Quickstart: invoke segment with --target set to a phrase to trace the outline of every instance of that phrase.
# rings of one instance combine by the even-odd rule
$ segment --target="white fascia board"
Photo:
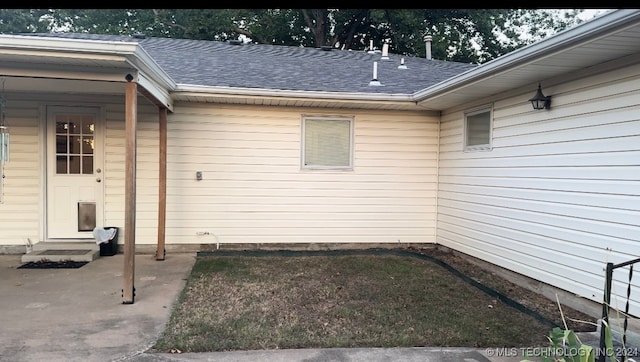
[[[173,101],[169,93],[177,86],[172,79],[153,59],[145,50],[138,46],[133,55],[127,57],[127,62],[138,71],[135,77],[136,82],[147,91],[148,95],[152,96],[156,100],[155,104],[161,104],[172,112],[173,110]]]
[[[0,35],[0,48],[13,49],[48,51],[56,54],[63,53],[94,54],[119,55],[124,55],[133,54],[139,45],[134,42],[123,42],[64,38],[13,35]]]
[[[204,86],[184,84],[178,84],[173,93],[193,93],[202,96],[211,95],[242,96],[255,96],[308,99],[344,100],[365,101],[385,101],[408,102],[415,103],[410,94],[363,93],[341,92],[303,91],[254,88],[249,88],[209,86]]]
[[[615,10],[588,21],[572,28],[567,29],[552,36],[516,50],[508,54],[495,59],[428,88],[414,93],[412,97],[414,101],[420,102],[452,92],[459,88],[497,75],[501,73],[530,63],[558,52],[562,52],[586,42],[626,27],[637,24],[640,19],[640,10],[632,9],[624,9],[622,10]]]
[[[176,89],[176,84],[173,80],[156,62],[143,48],[138,46],[135,50],[135,52],[132,57],[129,57],[129,63],[144,74],[148,74],[150,78],[166,91],[170,91]]]
[[[55,68],[51,68],[46,66],[44,67],[30,67],[26,68],[12,67],[3,67],[1,71],[1,76],[18,77],[49,78],[57,79],[80,80],[86,80],[112,82],[120,82],[124,80],[124,76],[110,72],[102,72],[93,70],[90,72],[85,71],[77,67]]]
[[[25,49],[9,48],[4,48],[0,44],[0,54],[22,56],[49,58],[54,58],[77,59],[102,61],[115,62],[119,62],[125,65],[126,59],[124,55],[96,54],[72,52],[63,52],[52,50]]]
[[[167,89],[161,86],[158,86],[156,82],[142,73],[137,73],[137,83],[147,91],[151,96],[158,101],[155,103],[160,103],[170,111],[173,112],[173,100],[170,95]]]

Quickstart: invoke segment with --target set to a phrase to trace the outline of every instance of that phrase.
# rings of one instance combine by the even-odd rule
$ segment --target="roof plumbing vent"
[[[384,42],[382,50],[382,55],[381,59],[384,60],[389,60],[388,52],[389,48],[389,44]]]
[[[426,59],[432,59],[431,52],[431,48],[432,36],[428,35],[425,35],[424,38],[426,50]]]
[[[377,52],[374,49],[373,44],[373,40],[370,40],[369,51],[366,53],[370,54],[374,54]]]
[[[401,59],[400,66],[399,64],[398,69],[407,69],[409,68],[405,65],[404,58],[403,56]]]
[[[377,76],[377,67],[378,63],[377,62],[373,62],[373,79],[369,82],[369,86],[381,86],[382,84],[378,81]]]

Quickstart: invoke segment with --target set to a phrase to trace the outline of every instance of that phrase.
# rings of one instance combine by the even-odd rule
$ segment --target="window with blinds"
[[[352,169],[352,149],[353,119],[344,117],[329,117],[305,116],[302,120],[302,168],[331,169]]]
[[[465,134],[464,141],[465,141],[464,146],[465,151],[484,150],[491,150],[492,130],[492,113],[491,108],[486,108],[484,109],[478,110],[465,114],[465,125],[464,130]]]

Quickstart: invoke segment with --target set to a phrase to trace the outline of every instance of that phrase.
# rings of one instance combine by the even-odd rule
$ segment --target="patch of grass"
[[[477,288],[465,282],[437,264],[415,258],[391,255],[319,255],[312,256],[211,256],[198,258],[165,330],[152,350],[165,351],[175,348],[185,352],[195,352],[264,349],[349,347],[406,347],[423,346],[490,347],[539,346],[546,344],[549,326],[489,296]]]
[[[250,260],[244,260],[236,258],[235,260],[231,259],[220,258],[220,259],[214,262],[197,262],[193,267],[191,273],[191,278],[196,278],[207,275],[212,273],[216,273],[230,279],[237,280],[245,280],[258,278],[252,272],[250,264]]]

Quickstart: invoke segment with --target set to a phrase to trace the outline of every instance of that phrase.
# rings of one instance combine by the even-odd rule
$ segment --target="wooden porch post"
[[[136,200],[136,134],[137,112],[137,83],[132,82],[134,78],[130,73],[125,78],[127,81],[125,91],[125,196],[124,235],[125,239],[124,248],[124,286],[122,292],[123,304],[133,304],[135,296],[134,278],[135,270],[135,258]]]
[[[165,237],[166,215],[166,173],[167,151],[167,109],[162,107],[159,111],[159,194],[158,217],[158,229],[157,233],[158,237],[156,254],[155,256],[156,260],[160,261],[165,259]]]

